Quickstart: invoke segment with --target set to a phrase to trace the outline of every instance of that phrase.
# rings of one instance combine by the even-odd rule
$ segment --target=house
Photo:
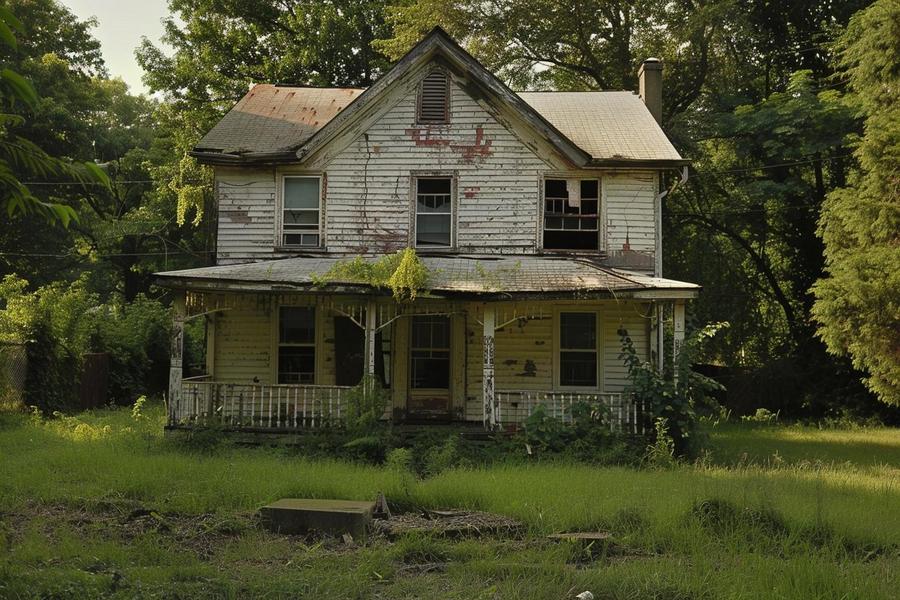
[[[648,60],[640,69],[640,96],[632,92],[513,92],[441,30],[436,28],[369,89],[327,89],[258,84],[199,142],[191,155],[214,168],[218,231],[216,266],[159,273],[158,282],[176,292],[169,402],[170,426],[217,420],[235,428],[293,430],[339,423],[347,408],[347,392],[368,372],[390,391],[391,408],[385,415],[400,423],[453,422],[496,428],[517,426],[538,405],[563,418],[574,401],[605,405],[612,426],[638,429],[640,407],[622,394],[628,384],[618,331],[625,328],[642,357],[662,363],[666,343],[675,351],[683,338],[685,301],[698,295],[697,285],[662,278],[661,203],[664,197],[663,174],[686,178],[688,161],[679,156],[659,126],[662,100],[662,65]],[[412,247],[428,273],[427,285],[412,302],[396,302],[389,291],[351,277],[323,277],[356,256],[372,260]],[[183,379],[181,359],[184,320],[196,317],[207,319],[207,375]],[[668,321],[675,335],[662,335]]]

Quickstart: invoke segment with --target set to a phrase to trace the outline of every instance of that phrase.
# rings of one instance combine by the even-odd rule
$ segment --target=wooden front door
[[[410,389],[407,405],[407,416],[412,419],[436,419],[449,420],[451,416],[451,395],[450,390],[451,368],[451,330],[449,317],[437,315],[412,316],[410,348]]]

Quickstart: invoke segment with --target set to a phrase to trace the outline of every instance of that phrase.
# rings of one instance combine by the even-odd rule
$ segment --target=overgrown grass
[[[100,411],[46,423],[24,417],[3,417],[0,426],[0,546],[0,597],[158,597],[348,597],[565,598],[590,588],[598,598],[890,598],[900,586],[900,431],[885,429],[859,431],[731,427],[714,432],[714,454],[703,463],[656,471],[546,463],[497,465],[488,468],[448,470],[424,481],[392,468],[300,457],[287,449],[234,447],[212,438],[192,449],[163,437],[158,406],[135,420],[129,411]],[[527,540],[470,540],[400,539],[396,544],[372,543],[351,549],[268,534],[256,528],[251,515],[261,504],[285,496],[369,499],[379,491],[406,506],[473,508],[515,516],[529,527]],[[545,540],[542,534],[575,529],[611,530],[616,545],[599,553]],[[126,515],[137,508],[155,514],[144,528],[135,532]]]

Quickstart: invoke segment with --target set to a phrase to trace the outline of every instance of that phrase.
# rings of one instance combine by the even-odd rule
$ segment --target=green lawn
[[[818,430],[810,428],[729,426],[713,430],[711,455],[700,463],[660,472],[557,464],[510,464],[481,469],[451,470],[424,481],[385,468],[335,461],[303,459],[290,450],[222,447],[209,456],[187,451],[161,436],[160,409],[152,409],[145,420],[134,421],[129,411],[104,411],[64,421],[39,422],[7,416],[0,425],[0,598],[166,597],[369,598],[566,598],[588,589],[598,598],[892,598],[900,587],[900,429]],[[402,504],[436,508],[475,508],[517,517],[529,528],[524,539],[443,540],[412,536],[390,543],[378,539],[352,548],[336,542],[272,535],[256,527],[255,510],[265,502],[287,496],[370,499],[379,491]],[[545,533],[585,528],[611,531],[615,543],[589,550],[545,540]]]

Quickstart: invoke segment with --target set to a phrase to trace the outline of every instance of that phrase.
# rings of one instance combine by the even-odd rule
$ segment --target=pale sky
[[[99,25],[91,33],[101,42],[103,55],[111,76],[120,76],[129,86],[133,93],[148,92],[141,81],[142,71],[135,58],[134,52],[141,42],[141,37],[145,36],[159,46],[159,37],[163,34],[162,18],[168,15],[167,0],[61,0],[80,20],[95,16],[99,21]]]

